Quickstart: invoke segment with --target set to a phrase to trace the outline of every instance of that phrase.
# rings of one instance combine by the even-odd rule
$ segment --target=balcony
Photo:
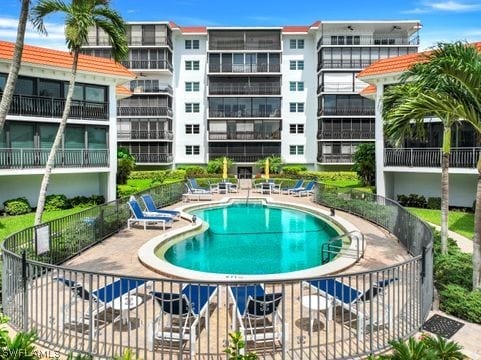
[[[209,118],[248,118],[254,117],[267,118],[265,117],[273,118],[277,118],[281,117],[281,113],[280,109],[270,111],[258,110],[244,111],[246,110],[230,111],[223,111],[209,110]]]
[[[121,61],[122,65],[132,70],[139,70],[137,71],[146,70],[158,70],[160,71],[167,70],[171,72],[174,70],[170,62],[166,60],[157,60],[153,61],[145,60],[127,60],[125,61]]]
[[[131,36],[130,40],[129,41],[129,46],[151,46],[149,47],[156,46],[167,46],[173,49],[173,45],[171,39],[167,37],[157,37],[154,39],[148,39],[136,36]]]
[[[214,159],[220,157],[227,157],[233,161],[235,162],[248,163],[253,163],[259,160],[264,159],[269,156],[281,156],[280,152],[278,153],[268,153],[250,154],[246,154],[224,153],[210,153],[209,156],[210,159]]]
[[[14,95],[8,113],[11,115],[40,117],[57,118],[61,118],[62,116],[65,105],[65,99],[35,96]],[[107,103],[103,103],[80,101],[74,100],[76,101],[72,101],[69,118],[80,119],[108,120],[109,104]]]
[[[159,117],[164,116],[172,117],[173,113],[171,108],[165,107],[155,107],[133,106],[121,106],[117,108],[117,116],[126,116],[130,117],[130,116],[134,117],[139,116],[155,116]]]
[[[370,65],[379,59],[374,59],[372,60],[324,60],[318,63],[318,67],[317,70],[326,69],[362,69]]]
[[[276,50],[280,51],[281,49],[280,41],[270,40],[264,40],[250,41],[246,42],[242,40],[232,39],[224,39],[220,40],[212,39],[209,42],[209,50],[213,51],[220,50]]]
[[[230,64],[232,63],[226,64],[222,64],[209,63],[209,72],[212,73],[280,73],[280,64]]]
[[[213,132],[209,131],[209,140],[215,141],[232,140],[243,140],[241,141],[250,140],[281,140],[281,135],[280,131],[267,131],[245,132]]]
[[[353,155],[351,154],[324,154],[322,155],[318,155],[317,160],[319,163],[332,164],[352,164],[353,162]]]
[[[386,148],[384,151],[384,166],[405,167],[420,167],[441,168],[442,152],[441,148],[401,148],[403,149]],[[477,163],[481,149],[480,147],[471,147],[467,148],[452,148],[449,160],[450,162],[449,166],[455,168],[476,168]]]
[[[211,84],[209,87],[209,94],[212,95],[281,95],[281,88],[279,84],[253,84],[249,85],[245,84]]]
[[[374,106],[371,107],[325,107],[318,110],[318,116],[329,115],[348,115],[369,116],[375,116],[375,110]]]
[[[143,131],[138,130],[122,131],[118,130],[117,135],[119,141],[124,140],[173,140],[173,133],[170,131]]]
[[[399,45],[419,45],[419,37],[415,36],[410,38],[405,36],[395,36],[392,34],[386,33],[388,34],[376,34],[373,36],[362,36],[358,35],[350,36],[351,35],[343,36],[328,36],[324,37],[319,40],[318,45],[331,46],[341,46],[345,45],[349,46],[354,45]]]
[[[172,163],[173,159],[173,157],[171,153],[132,153],[131,155],[134,157],[137,164],[159,164]]]
[[[168,94],[173,95],[173,89],[170,85],[148,86],[140,86],[131,83],[130,86],[130,90],[135,94],[149,93],[164,94]]]
[[[105,167],[109,167],[109,150],[71,149],[57,150],[54,164],[54,168],[82,168]],[[0,169],[25,169],[44,168],[46,163],[51,149],[12,148],[0,148]]]
[[[375,131],[360,131],[354,130],[352,131],[346,130],[342,131],[319,131],[317,134],[317,139],[374,139],[375,135]]]
[[[337,83],[331,83],[321,84],[318,86],[317,93],[324,92],[340,93],[349,92],[353,92],[357,93],[359,92],[367,86],[366,84],[355,83],[351,82],[341,82]]]

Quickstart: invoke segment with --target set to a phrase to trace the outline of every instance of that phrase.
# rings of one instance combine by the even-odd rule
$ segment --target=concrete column
[[[378,195],[385,196],[386,194],[386,188],[384,172],[384,139],[383,128],[382,105],[383,90],[384,90],[383,84],[376,84],[375,113],[375,148],[376,170],[376,191]]]

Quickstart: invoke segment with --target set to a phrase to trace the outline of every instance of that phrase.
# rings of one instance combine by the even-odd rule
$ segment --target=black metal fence
[[[221,281],[176,280],[161,278],[145,278],[72,269],[59,264],[121,229],[130,215],[125,198],[47,223],[50,229],[51,251],[44,257],[35,254],[34,228],[25,229],[7,238],[3,244],[4,259],[3,276],[3,303],[5,315],[10,316],[12,325],[19,330],[35,329],[44,344],[70,351],[87,353],[106,358],[121,354],[128,349],[142,359],[200,359],[225,358],[223,351],[227,345],[229,332],[239,330],[246,341],[248,351],[254,351],[262,359],[346,359],[377,352],[387,348],[390,340],[409,336],[418,330],[426,317],[432,300],[432,235],[429,228],[394,202],[374,195],[322,186],[314,198],[316,202],[361,216],[382,226],[395,234],[414,257],[410,260],[380,269],[352,274],[290,280],[262,281],[246,281],[234,277]],[[149,189],[159,206],[174,203],[181,198],[183,183]]]

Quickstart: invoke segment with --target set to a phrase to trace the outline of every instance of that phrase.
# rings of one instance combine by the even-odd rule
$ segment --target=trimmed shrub
[[[407,207],[426,208],[427,204],[426,198],[422,195],[412,194],[407,195],[409,196],[403,195],[399,195],[397,196],[397,200],[401,206]]]
[[[62,194],[52,194],[46,196],[45,205],[45,211],[52,211],[66,209],[70,208],[71,206],[66,196]]]
[[[183,166],[178,168],[186,171],[185,172],[186,177],[204,177],[206,174],[207,173],[205,168],[200,166]]]
[[[476,323],[481,323],[481,291],[469,291],[458,285],[447,285],[439,294],[440,296],[440,309],[447,313],[468,321]]]
[[[427,200],[427,208],[430,209],[441,209],[441,198],[439,197],[429,197]]]
[[[20,197],[22,198],[16,198],[7,200],[3,203],[5,211],[8,215],[20,215],[30,213],[32,210],[30,205],[28,201],[25,197]]]
[[[288,166],[283,166],[282,170],[282,174],[283,176],[292,177],[298,177],[300,172],[308,171],[307,170],[307,168],[305,166],[301,165],[290,165]]]
[[[435,284],[439,289],[443,289],[450,285],[456,285],[461,287],[468,291],[472,290],[472,276],[473,272],[472,261],[472,254],[459,252],[452,254],[440,255],[436,257],[434,272]]]

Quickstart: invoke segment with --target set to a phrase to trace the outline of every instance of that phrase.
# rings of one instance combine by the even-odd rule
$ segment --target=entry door
[[[251,179],[252,177],[252,167],[238,167],[238,178],[241,179]]]

